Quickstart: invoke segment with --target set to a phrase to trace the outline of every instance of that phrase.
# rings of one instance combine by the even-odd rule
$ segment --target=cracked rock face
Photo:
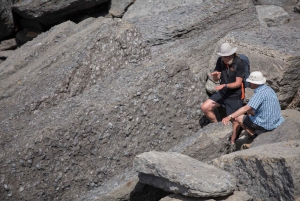
[[[252,64],[252,70],[260,70],[269,74],[268,84],[276,89],[283,108],[291,102],[299,85],[299,49],[298,45],[299,35],[297,30],[274,28],[263,30],[259,29],[259,21],[252,1],[196,1],[198,2],[177,0],[153,12],[139,12],[143,16],[126,15],[121,19],[88,18],[77,25],[69,21],[54,27],[50,30],[41,34],[18,49],[0,64],[0,137],[0,200],[71,200],[99,187],[105,187],[107,181],[117,175],[124,174],[124,169],[132,166],[133,158],[140,153],[152,150],[166,151],[178,145],[181,140],[199,133],[201,129],[198,122],[203,115],[198,107],[208,98],[205,88],[208,73],[214,68],[209,64],[215,61],[215,50],[223,40],[230,40],[248,55]],[[195,156],[194,150],[207,150],[210,156],[198,155],[199,160],[208,160],[221,154],[222,149],[218,147],[216,155],[213,147],[208,146],[212,142],[219,147],[222,140],[214,136],[206,140],[196,137],[201,143],[196,142],[185,153]],[[143,1],[137,1],[127,10],[128,14],[138,11]],[[208,135],[218,133],[217,129],[207,130],[203,134]],[[230,128],[222,129],[221,138],[229,133]],[[183,151],[184,144],[178,149]],[[160,6],[165,5],[156,1]]]
[[[198,129],[199,109],[199,101],[204,100],[206,95],[201,84],[195,78],[185,61],[180,61],[164,64],[151,62],[150,50],[135,27],[123,21],[104,18],[93,19],[91,18],[78,24],[67,22],[55,27],[19,48],[15,53],[1,64],[1,93],[0,97],[1,139],[1,199],[11,198],[33,200],[38,197],[45,199],[71,200],[96,187],[100,186],[108,179],[121,172],[131,164],[134,156],[139,153],[152,149],[167,150],[176,144],[185,136],[191,135]]]
[[[277,200],[279,196],[284,200],[294,200],[299,197],[300,188],[299,183],[299,167],[300,140],[295,140],[293,141],[286,141],[265,145],[255,147],[247,150],[226,155],[214,160],[213,161],[216,166],[236,175],[237,179],[238,188],[247,192],[254,197],[262,199],[268,197],[268,200]]]
[[[149,152],[146,152],[137,156],[134,160],[134,169],[139,172],[139,178],[141,182],[163,189],[170,192],[180,193],[186,196],[197,197],[219,197],[228,195],[234,191],[236,185],[234,177],[226,172],[216,168],[214,166],[208,165],[190,157],[174,152],[160,152],[153,151]]]

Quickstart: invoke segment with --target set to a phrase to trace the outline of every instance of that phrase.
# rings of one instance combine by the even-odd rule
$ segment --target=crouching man
[[[254,94],[248,103],[248,104],[242,107],[230,115],[222,119],[223,125],[228,125],[230,120],[236,121],[253,139],[262,133],[268,131],[270,131],[274,129],[284,122],[284,118],[281,116],[281,108],[276,94],[272,88],[266,85],[265,86],[266,79],[259,70],[251,73],[249,77],[246,81],[250,83],[251,89],[254,89]]]

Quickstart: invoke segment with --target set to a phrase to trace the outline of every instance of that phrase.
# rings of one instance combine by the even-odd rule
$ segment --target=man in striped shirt
[[[264,132],[269,131],[274,129],[284,122],[284,119],[281,115],[281,108],[276,94],[272,88],[266,85],[265,86],[266,79],[259,70],[251,73],[249,77],[246,81],[250,83],[250,87],[254,90],[254,94],[248,103],[248,104],[242,107],[238,110],[230,115],[222,119],[223,125],[228,125],[230,120],[237,121],[242,127],[245,130],[251,135],[253,139],[260,134]],[[245,115],[246,112],[249,115]]]

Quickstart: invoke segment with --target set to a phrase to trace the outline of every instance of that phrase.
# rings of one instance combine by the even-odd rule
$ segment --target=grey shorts
[[[243,100],[241,99],[237,100],[233,99],[228,99],[224,97],[218,92],[217,92],[208,98],[214,101],[219,104],[226,109],[226,112],[227,116],[233,113],[237,110],[243,106]]]

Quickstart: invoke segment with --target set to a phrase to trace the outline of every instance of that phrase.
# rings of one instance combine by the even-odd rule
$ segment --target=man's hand
[[[209,75],[212,76],[220,76],[221,74],[221,72],[215,71]]]
[[[219,85],[215,86],[216,91],[218,91],[224,88],[225,86],[225,84],[221,84],[223,85]]]
[[[231,119],[228,115],[227,117],[226,117],[222,119],[222,123],[225,125],[229,125],[229,123]]]
[[[221,75],[221,72],[215,71],[209,75],[212,76],[214,81],[215,81],[215,82],[219,80]]]

